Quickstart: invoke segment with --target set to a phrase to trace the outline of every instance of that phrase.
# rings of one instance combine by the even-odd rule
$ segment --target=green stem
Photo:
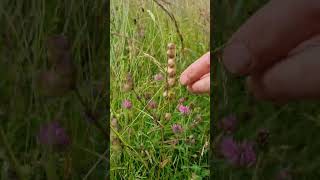
[[[9,157],[11,163],[15,169],[16,172],[19,178],[20,179],[25,180],[25,178],[22,172],[18,161],[14,155],[14,154],[8,142],[7,143],[7,139],[2,127],[0,127],[0,144],[4,144],[3,145]]]

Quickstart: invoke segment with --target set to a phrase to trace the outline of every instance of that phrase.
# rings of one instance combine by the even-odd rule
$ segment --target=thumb
[[[223,59],[225,67],[231,72],[237,74],[249,74],[255,71],[260,71],[271,65],[277,61],[286,57],[288,52],[290,51],[302,42],[312,37],[320,32],[320,25],[319,21],[320,15],[320,0],[272,0],[268,3],[254,15],[234,34],[224,50]]]
[[[257,97],[263,99],[268,99],[278,101],[283,101],[305,99],[320,99],[320,78],[319,74],[320,64],[320,43],[316,46],[307,46],[307,48],[303,50],[300,49],[296,54],[293,54],[289,57],[276,64],[260,76],[251,76],[248,80],[248,84],[249,88],[253,93]]]

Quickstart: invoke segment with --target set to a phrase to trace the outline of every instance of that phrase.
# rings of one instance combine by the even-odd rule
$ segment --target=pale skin
[[[232,36],[226,45],[223,54],[223,62],[227,70],[235,75],[246,76],[248,89],[257,99],[269,100],[279,102],[286,102],[292,100],[315,99],[320,99],[320,0],[270,0],[266,5],[259,10],[242,25]]]
[[[208,94],[210,91],[210,53],[208,52],[201,57],[193,63],[187,68],[185,70],[181,75],[180,78],[180,83],[183,85],[187,86],[187,88],[190,92],[198,94]]]

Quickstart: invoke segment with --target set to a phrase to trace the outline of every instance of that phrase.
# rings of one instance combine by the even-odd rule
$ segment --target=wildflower
[[[179,104],[178,109],[181,113],[181,114],[186,115],[188,115],[190,112],[190,108],[188,106],[180,105]]]
[[[155,101],[153,100],[152,100],[148,103],[148,107],[151,109],[156,109],[157,107],[157,105]]]
[[[64,128],[60,125],[58,121],[52,121],[54,122],[50,122],[41,126],[38,135],[38,139],[39,143],[45,145],[55,148],[61,149],[65,148],[70,144],[70,140]]]
[[[129,72],[126,77],[125,83],[123,85],[123,91],[126,92],[131,91],[133,88],[133,79],[131,74]]]
[[[126,99],[126,101],[125,99],[122,103],[122,107],[126,109],[131,109],[132,108],[132,104],[131,101]]]
[[[169,121],[170,120],[172,116],[171,117],[171,113],[165,113],[165,117],[164,115],[165,120]]]
[[[157,73],[159,74],[154,75],[154,80],[157,81],[162,81],[164,78],[162,74],[161,73]]]
[[[222,154],[227,160],[228,162],[234,166],[241,167],[249,167],[255,164],[256,160],[256,154],[254,150],[252,142],[244,141],[240,143],[235,142],[233,138],[231,137],[226,137],[222,139],[220,146],[220,150]]]
[[[173,125],[172,126],[172,131],[176,134],[178,134],[182,132],[183,130],[182,126],[179,124],[175,124]]]
[[[220,121],[219,125],[221,129],[222,127],[222,130],[228,133],[231,133],[235,131],[237,127],[238,120],[237,120],[236,116],[232,115],[230,115],[225,117]]]

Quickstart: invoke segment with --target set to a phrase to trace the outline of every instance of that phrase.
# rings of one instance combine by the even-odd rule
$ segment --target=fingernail
[[[187,85],[189,81],[189,78],[188,77],[184,75],[183,77],[183,74],[180,78],[180,83],[183,85]]]
[[[225,66],[228,71],[234,74],[238,74],[240,75],[247,74],[249,70],[250,66],[252,62],[252,56],[248,48],[242,43],[237,42],[229,45],[225,48],[223,55],[223,61]]]

